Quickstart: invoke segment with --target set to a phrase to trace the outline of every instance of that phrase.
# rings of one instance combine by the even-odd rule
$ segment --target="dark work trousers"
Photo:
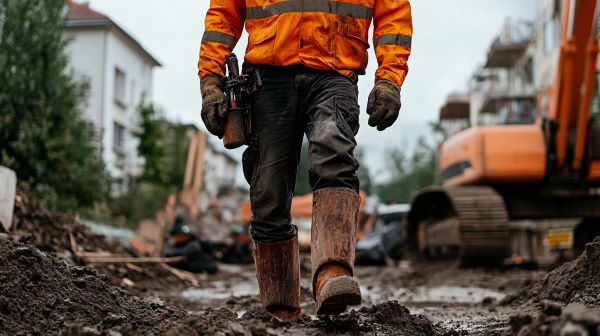
[[[264,86],[252,95],[252,112],[253,136],[243,156],[244,173],[250,185],[250,195],[252,211],[251,234],[254,240],[263,243],[275,243],[289,240],[295,236],[296,228],[291,222],[290,211],[303,139],[305,133],[309,142],[309,181],[313,190],[330,187],[342,187],[359,191],[359,183],[356,173],[359,165],[353,154],[356,144],[355,137],[359,128],[359,114],[357,77],[347,77],[332,71],[321,71],[299,67],[259,67]]]

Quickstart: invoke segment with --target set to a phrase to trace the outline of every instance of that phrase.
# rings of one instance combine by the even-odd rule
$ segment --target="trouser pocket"
[[[250,140],[250,144],[249,145],[244,152],[242,158],[242,163],[243,173],[246,180],[248,184],[252,184],[257,170],[256,167],[259,159],[259,155],[258,142],[255,135],[253,135]]]

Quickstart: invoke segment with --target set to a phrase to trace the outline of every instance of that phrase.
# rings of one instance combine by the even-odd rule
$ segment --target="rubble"
[[[445,263],[423,263],[399,266],[357,268],[357,278],[366,286],[363,296],[364,307],[339,316],[314,318],[315,309],[308,279],[303,277],[303,311],[305,315],[297,322],[283,322],[275,319],[260,307],[258,292],[251,289],[255,286],[254,270],[251,265],[227,266],[217,275],[205,275],[196,277],[199,292],[213,294],[192,299],[183,296],[182,292],[190,288],[190,283],[160,265],[118,263],[81,265],[83,251],[93,256],[108,255],[128,255],[124,248],[92,233],[73,216],[53,213],[46,210],[20,186],[15,213],[15,226],[9,234],[0,234],[0,323],[0,335],[7,330],[11,335],[44,333],[70,335],[142,334],[193,335],[269,335],[297,334],[302,335],[571,335],[599,335],[597,310],[578,305],[599,306],[600,266],[600,237],[588,245],[585,254],[547,274],[541,271],[464,269]],[[523,289],[503,301],[502,293]],[[427,289],[433,290],[424,300],[418,294]],[[409,306],[413,313],[395,300]],[[306,266],[303,275],[310,273]],[[70,241],[71,234],[77,244]]]
[[[594,241],[587,244],[584,253],[575,260],[566,263],[549,273],[541,279],[533,282],[522,290],[504,300],[504,304],[538,304],[545,300],[555,301],[563,304],[576,303],[581,303],[590,306],[600,306],[600,237],[596,237]]]
[[[107,241],[103,235],[94,234],[90,229],[80,223],[77,215],[63,214],[50,211],[43,207],[37,199],[30,194],[26,185],[19,183],[17,188],[13,224],[10,234],[11,238],[19,242],[30,243],[42,251],[57,253],[63,259],[74,265],[80,264],[76,257],[76,248],[83,249],[89,252],[110,252],[114,254],[128,255],[129,253],[117,242]],[[181,289],[188,287],[186,283],[159,265],[145,265],[141,267],[132,267],[120,264],[90,264],[92,268],[101,273],[109,275],[113,284],[121,286],[138,295],[144,295],[150,292],[166,288],[175,289]],[[71,236],[73,237],[77,247],[71,242]]]
[[[530,315],[525,322],[522,318],[519,324],[513,323],[513,317],[511,317],[511,329],[505,335],[528,336],[556,335],[565,336],[596,336],[600,335],[600,308],[589,308],[582,304],[578,303],[573,303],[566,306],[562,312],[557,315],[555,310],[550,312],[544,310],[533,320]]]
[[[253,308],[241,317],[225,308],[217,310],[209,308],[205,312],[192,314],[165,306],[161,300],[140,299],[113,285],[108,276],[100,274],[88,267],[70,265],[59,258],[53,253],[43,252],[29,244],[3,239],[0,243],[0,264],[4,265],[0,272],[0,330],[9,331],[13,334],[54,334],[58,333],[80,335],[100,334],[109,331],[124,334],[159,334],[180,335],[184,334],[207,335],[221,334],[225,335],[280,334],[291,332],[295,334],[314,335],[350,334],[359,335],[456,335],[436,326],[422,315],[411,315],[408,309],[395,302],[387,302],[334,317],[324,317],[313,319],[305,315],[298,322],[283,322],[272,317],[261,308]]]
[[[0,241],[0,318],[0,331],[16,334],[56,334],[74,327],[100,331],[111,330],[126,334],[161,334],[174,323],[184,318],[186,313],[142,300],[113,285],[108,276],[99,274],[92,269],[87,267],[70,265],[52,253],[43,252],[31,245],[6,239]]]
[[[17,189],[17,194],[15,200],[13,226],[10,233],[13,238],[18,241],[31,243],[43,251],[59,253],[71,253],[70,248],[71,244],[69,236],[71,233],[80,246],[84,246],[91,251],[102,250],[116,252],[124,252],[124,249],[117,243],[109,242],[101,235],[94,234],[86,227],[79,223],[77,215],[57,213],[49,211],[41,205],[37,199],[30,194],[25,184],[19,183]]]

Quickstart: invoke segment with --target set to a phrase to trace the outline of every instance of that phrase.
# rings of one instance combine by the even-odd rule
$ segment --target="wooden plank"
[[[134,264],[158,264],[162,263],[171,264],[181,263],[186,261],[186,258],[182,256],[165,258],[149,257],[139,257],[141,258],[133,257],[83,257],[83,260],[88,263],[121,263],[125,264],[129,263]]]
[[[14,206],[16,194],[16,176],[15,172],[5,167],[0,166],[0,223],[6,232],[8,232],[12,226],[13,218]]]

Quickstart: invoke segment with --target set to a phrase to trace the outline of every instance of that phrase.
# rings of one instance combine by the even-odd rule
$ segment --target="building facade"
[[[492,42],[483,66],[475,70],[474,75],[470,78],[468,92],[461,96],[468,97],[468,104],[464,105],[465,99],[463,98],[460,112],[448,113],[449,110],[457,110],[456,95],[451,95],[440,111],[440,121],[448,133],[452,134],[469,127],[502,124],[526,124],[533,123],[538,115],[547,112],[549,89],[554,85],[560,48],[562,0],[539,0],[535,22],[508,21],[496,39]]]
[[[78,3],[68,0],[66,4],[68,8],[66,34],[72,39],[67,50],[71,66],[77,76],[88,81],[90,86],[88,101],[84,115],[94,125],[102,153],[102,157],[113,180],[112,188],[114,196],[126,192],[141,173],[144,161],[137,156],[137,141],[133,134],[139,123],[137,107],[144,101],[149,101],[152,96],[153,69],[161,64],[120,26],[105,15],[90,8],[88,3]]]

